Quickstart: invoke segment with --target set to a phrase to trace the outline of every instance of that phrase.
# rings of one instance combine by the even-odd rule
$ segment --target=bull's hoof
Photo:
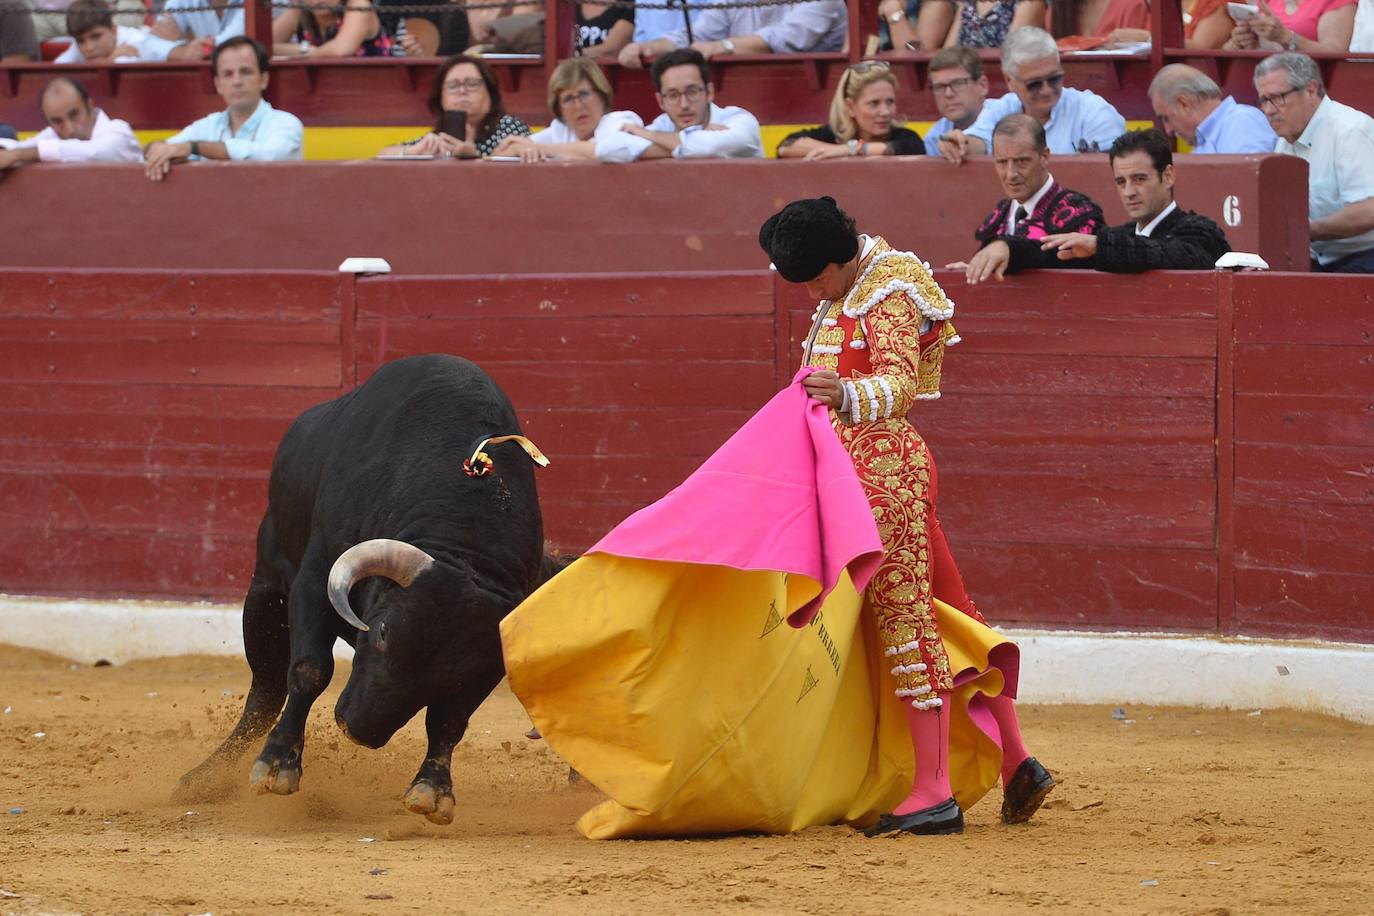
[[[456,802],[451,792],[441,792],[428,782],[416,782],[406,791],[403,802],[407,810],[425,816],[430,822],[445,826],[450,825],[453,821]]]
[[[275,765],[263,759],[258,759],[254,764],[250,773],[250,785],[261,794],[270,793],[281,795],[289,795],[295,793],[299,787],[301,772],[300,768],[284,768],[279,765]]]

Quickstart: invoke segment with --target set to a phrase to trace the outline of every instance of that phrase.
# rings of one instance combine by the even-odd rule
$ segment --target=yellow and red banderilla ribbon
[[[482,477],[491,472],[494,462],[484,449],[488,446],[515,441],[539,467],[549,466],[549,460],[532,441],[521,435],[506,435],[481,439],[474,448],[471,455],[463,461],[463,472],[471,477]]]

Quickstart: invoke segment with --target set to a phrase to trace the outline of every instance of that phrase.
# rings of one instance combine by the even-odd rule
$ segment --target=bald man
[[[136,137],[127,122],[110,118],[101,110],[93,105],[87,92],[80,83],[68,77],[58,77],[46,84],[40,96],[40,108],[48,126],[35,137],[9,150],[0,150],[0,175],[10,168],[26,162],[142,162],[142,152]]]
[[[1199,154],[1240,154],[1272,152],[1277,138],[1263,113],[1257,108],[1236,103],[1232,97],[1224,96],[1218,84],[1203,72],[1184,63],[1164,66],[1155,77],[1149,89],[1151,104],[1167,134],[1183,138]]]

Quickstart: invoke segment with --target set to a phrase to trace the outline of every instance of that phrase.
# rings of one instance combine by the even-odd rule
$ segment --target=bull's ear
[[[391,539],[373,539],[356,545],[343,552],[334,563],[328,578],[328,596],[336,612],[346,621],[360,630],[366,631],[370,628],[354,613],[349,602],[349,594],[353,586],[362,579],[374,575],[384,576],[408,588],[415,578],[434,564],[434,559],[419,548],[402,541]]]

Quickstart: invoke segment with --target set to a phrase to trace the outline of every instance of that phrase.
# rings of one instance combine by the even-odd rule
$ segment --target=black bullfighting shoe
[[[866,837],[875,837],[894,832],[902,832],[918,835],[934,835],[957,834],[964,832],[964,820],[962,811],[952,796],[945,801],[930,807],[903,815],[883,814],[874,826],[865,831]]]
[[[1001,813],[1002,821],[1007,824],[1024,823],[1040,808],[1046,797],[1056,785],[1055,781],[1046,769],[1033,757],[1028,757],[1018,767],[1012,779],[1004,788],[1004,796]]]

